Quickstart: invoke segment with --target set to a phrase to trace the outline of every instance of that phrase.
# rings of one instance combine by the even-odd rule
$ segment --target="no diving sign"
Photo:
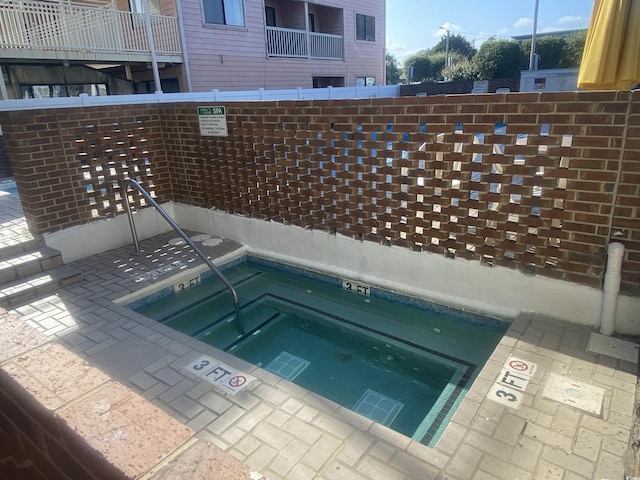
[[[489,390],[487,398],[496,402],[517,410],[521,405],[526,390],[530,381],[534,374],[537,367],[535,363],[515,357],[509,357],[503,366],[496,380]]]
[[[185,367],[190,372],[229,393],[234,395],[243,389],[256,378],[207,356],[203,356]]]

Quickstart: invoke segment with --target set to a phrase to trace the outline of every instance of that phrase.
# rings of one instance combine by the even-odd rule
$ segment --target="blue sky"
[[[401,62],[405,56],[419,50],[435,45],[444,33],[439,27],[444,26],[453,34],[460,34],[475,44],[476,48],[491,35],[504,39],[514,35],[532,34],[535,0],[387,0],[387,16],[386,48]],[[570,30],[588,27],[594,0],[539,0],[537,33],[561,30]]]

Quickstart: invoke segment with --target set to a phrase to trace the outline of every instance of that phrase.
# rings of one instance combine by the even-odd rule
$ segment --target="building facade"
[[[223,90],[276,89],[281,88],[371,85],[384,83],[385,1],[325,0],[310,2],[295,0],[148,0],[114,0],[105,4],[100,0],[66,3],[31,0],[0,0],[0,63],[3,75],[0,84],[1,98],[22,98],[135,93],[205,91],[216,89]]]

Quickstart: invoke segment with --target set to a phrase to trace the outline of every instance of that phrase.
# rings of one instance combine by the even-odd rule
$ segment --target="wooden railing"
[[[0,49],[75,51],[103,53],[142,53],[150,51],[145,25],[144,14],[135,13],[107,8],[98,8],[78,5],[24,0],[0,0]],[[181,54],[177,17],[151,15],[152,33],[157,54]]]
[[[267,31],[267,54],[271,57],[285,57],[342,60],[344,58],[343,49],[343,37],[339,35],[335,35],[322,33],[308,32],[304,30],[275,27],[266,27]]]

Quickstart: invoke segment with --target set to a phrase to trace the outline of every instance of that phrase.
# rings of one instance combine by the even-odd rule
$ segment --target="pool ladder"
[[[133,186],[156,210],[195,252],[221,281],[229,291],[232,297],[238,326],[242,335],[246,333],[243,322],[238,296],[234,287],[209,259],[194,243],[166,212],[160,206],[142,186],[135,179],[125,179],[122,183],[123,196],[135,249],[137,253],[141,252],[134,221],[127,195],[129,185]]]

